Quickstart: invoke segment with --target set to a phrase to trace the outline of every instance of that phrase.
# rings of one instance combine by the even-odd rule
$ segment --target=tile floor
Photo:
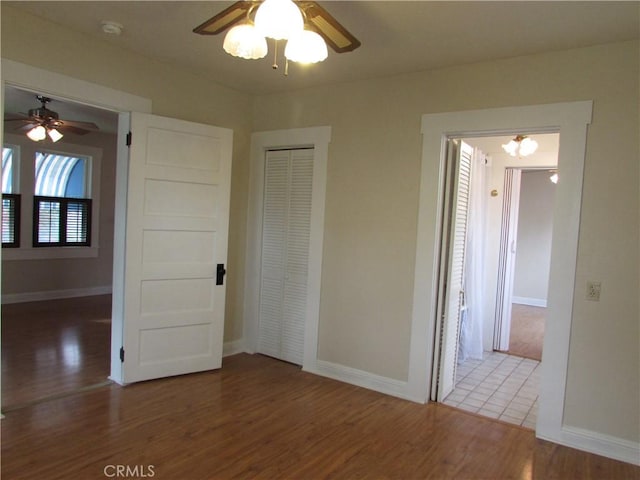
[[[539,361],[513,356],[498,352],[484,352],[484,360],[467,360],[457,368],[456,386],[453,392],[445,398],[444,403],[451,406],[496,419],[534,429],[537,415],[539,382]]]

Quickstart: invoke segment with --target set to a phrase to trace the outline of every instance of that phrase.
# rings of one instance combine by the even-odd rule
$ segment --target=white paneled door
[[[259,318],[258,352],[300,365],[303,363],[305,322],[307,306],[307,286],[311,213],[314,149],[309,149],[267,151],[265,158],[265,176],[263,211],[262,259]]]
[[[461,318],[465,304],[464,291],[464,278],[471,172],[471,162],[473,155],[473,148],[464,142],[456,140],[449,140],[448,146],[445,197],[443,216],[442,251],[440,272],[436,356],[438,360],[437,375],[434,375],[436,397],[433,399],[441,402],[454,389]]]
[[[124,242],[124,280],[122,310],[124,319],[123,340],[123,379],[125,383],[220,368],[222,355],[225,293],[224,276],[226,266],[231,165],[232,134],[231,130],[150,115],[133,113],[131,117],[132,136],[129,154],[126,218],[126,234]]]

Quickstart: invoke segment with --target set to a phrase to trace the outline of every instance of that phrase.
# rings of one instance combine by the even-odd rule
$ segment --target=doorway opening
[[[551,178],[557,167],[559,133],[530,135],[539,142],[539,149],[529,157],[512,157],[504,152],[501,146],[510,140],[507,136],[475,137],[460,139],[461,151],[468,151],[471,176],[465,183],[460,176],[447,182],[449,193],[445,193],[445,210],[448,197],[451,208],[443,213],[443,221],[452,219],[448,224],[464,219],[464,227],[443,225],[440,290],[444,298],[439,300],[444,306],[438,316],[447,324],[437,329],[434,362],[432,398],[452,406],[535,429],[546,299],[548,286],[555,184]],[[457,292],[456,281],[461,282],[459,300],[451,304],[451,294]],[[447,267],[453,275],[441,274]],[[464,164],[464,157],[459,157],[458,165]],[[464,166],[452,169],[464,172]]]
[[[10,176],[13,182],[3,182],[3,199],[9,188],[21,203],[16,228],[20,242],[2,251],[3,290],[2,303],[2,410],[7,411],[50,398],[108,383],[111,357],[111,293],[113,262],[113,217],[118,115],[114,112],[54,97],[50,107],[63,119],[95,123],[99,126],[99,131],[81,135],[68,132],[58,141],[34,142],[25,136],[24,122],[5,122],[3,126],[3,150],[12,150],[11,165],[3,163],[3,179]],[[41,230],[33,223],[34,195],[41,195],[39,184],[55,185],[62,202],[72,198],[89,198],[91,209],[88,225],[90,236],[87,247],[32,247],[33,230]],[[37,104],[36,96],[43,92],[4,84],[4,116],[26,112]],[[60,230],[53,223],[49,232],[53,235]],[[86,186],[78,192],[77,185]]]

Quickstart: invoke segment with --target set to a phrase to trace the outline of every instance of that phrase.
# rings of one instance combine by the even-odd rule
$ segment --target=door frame
[[[151,113],[152,103],[150,99],[134,95],[82,80],[2,58],[0,107],[4,112],[4,90],[7,85],[28,90],[74,102],[119,113],[135,111],[143,113]],[[115,304],[112,313],[111,354],[111,372],[109,378],[118,383],[122,383],[122,367],[120,356],[124,318],[117,314],[118,310]],[[120,126],[119,125],[116,176],[116,198],[122,190],[126,192],[128,155]],[[114,248],[112,289],[117,289],[119,280],[118,273],[124,271],[124,257],[117,254],[116,244],[119,240],[114,237]],[[114,224],[122,224],[125,220],[116,208]],[[0,141],[2,141],[3,129],[0,129]]]
[[[245,265],[245,291],[243,325],[244,330],[245,352],[256,353],[258,343],[259,321],[259,307],[261,284],[261,265],[265,152],[270,149],[284,148],[289,149],[314,147],[310,243],[309,248],[307,288],[307,305],[305,319],[305,330],[303,364],[303,370],[314,370],[317,362],[319,318],[325,207],[328,149],[331,138],[331,126],[257,132],[251,135],[251,154],[249,196],[247,228],[247,245]]]
[[[587,129],[592,117],[592,101],[582,101],[541,105],[521,106],[422,115],[422,128],[423,140],[412,320],[409,357],[408,397],[427,402],[432,370],[437,284],[444,162],[444,147],[448,137],[461,137],[510,135],[525,131],[532,133],[560,133],[561,140],[558,155],[558,172],[562,180],[558,185],[553,217],[554,240],[552,246],[548,309],[549,326],[544,345],[538,419],[536,436],[566,445],[568,433],[563,430],[563,416],[569,354],[569,343],[573,309],[583,175],[586,147]]]

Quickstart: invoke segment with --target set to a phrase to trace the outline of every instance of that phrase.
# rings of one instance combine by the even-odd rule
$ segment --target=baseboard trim
[[[416,402],[421,400],[412,398],[408,393],[408,382],[402,381],[381,376],[368,372],[321,360],[318,360],[311,365],[304,365],[303,370],[310,373],[334,379],[346,383],[365,388],[381,393]]]
[[[554,435],[552,436],[538,435],[539,438],[569,447],[617,460],[636,465],[640,465],[640,443],[627,440],[588,430],[575,427],[563,426],[559,436]]]
[[[547,308],[547,299],[536,298],[526,297],[512,296],[512,302],[516,304]]]
[[[112,285],[107,286],[59,290],[54,290],[34,292],[30,292],[11,294],[2,294],[1,300],[3,304],[21,303],[69,298],[90,296],[112,294]]]
[[[244,339],[240,339],[231,341],[227,342],[224,342],[223,347],[223,355],[222,353],[223,358],[229,356],[234,355],[240,353],[244,353],[246,352]]]

